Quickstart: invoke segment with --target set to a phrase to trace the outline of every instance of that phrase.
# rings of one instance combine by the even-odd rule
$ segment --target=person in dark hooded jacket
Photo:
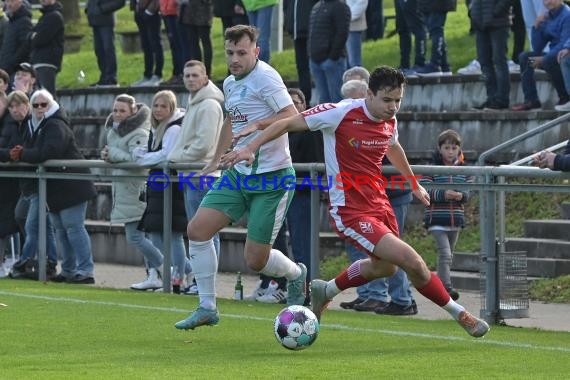
[[[60,243],[62,258],[61,271],[52,281],[59,282],[90,284],[95,282],[93,274],[93,261],[90,238],[85,227],[85,215],[88,201],[96,196],[96,191],[92,181],[88,180],[54,179],[47,179],[47,204],[49,211],[49,216],[55,228],[57,237]],[[10,154],[12,160],[36,164],[55,159],[66,160],[83,159],[76,142],[68,121],[64,113],[48,91],[44,89],[40,89],[33,94],[30,100],[32,105],[31,136],[22,144],[11,149]],[[90,169],[69,168],[61,167],[59,168],[49,168],[48,171],[74,173],[88,173]]]
[[[0,68],[4,70],[11,76],[15,73],[17,66],[22,62],[26,62],[29,60],[30,48],[28,40],[28,36],[32,29],[31,12],[29,8],[29,4],[23,2],[23,0],[7,0],[6,5],[9,22],[4,31],[2,47],[0,51]]]
[[[40,0],[42,5],[41,11],[42,14],[30,35],[31,54],[30,61],[36,72],[37,78],[43,88],[47,89],[55,97],[56,85],[56,75],[61,69],[62,60],[64,51],[64,22],[62,14],[62,5],[55,0]]]

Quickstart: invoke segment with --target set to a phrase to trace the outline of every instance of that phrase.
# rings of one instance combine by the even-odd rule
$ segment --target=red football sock
[[[360,264],[360,259],[352,264],[335,278],[335,282],[337,286],[341,291],[349,288],[356,287],[363,285],[370,281],[366,279],[361,275]]]
[[[425,286],[421,288],[416,288],[421,294],[436,304],[442,307],[449,303],[450,299],[451,299],[444,286],[441,280],[436,273],[432,272],[429,282]]]

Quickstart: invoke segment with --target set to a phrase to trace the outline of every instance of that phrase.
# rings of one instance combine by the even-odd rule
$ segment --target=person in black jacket
[[[310,68],[319,96],[318,103],[338,102],[343,99],[340,90],[342,86],[342,76],[347,66],[346,51],[345,47],[348,37],[351,14],[348,6],[340,0],[320,0],[313,8],[310,16],[308,48],[310,61]]]
[[[21,194],[15,209],[15,217],[24,238],[22,253],[19,259],[13,266],[10,272],[10,278],[37,278],[37,263],[35,259],[38,251],[39,231],[39,205],[37,180],[28,178],[20,178],[19,185]],[[0,150],[0,161],[14,161],[11,155],[12,150],[17,146],[22,146],[31,136],[31,124],[30,102],[27,94],[19,90],[15,90],[8,95],[7,103],[12,122],[4,126],[7,140],[7,147]],[[56,275],[57,256],[54,229],[48,216],[46,222],[46,231],[47,275],[50,279]],[[19,168],[19,172],[27,169]]]
[[[61,69],[62,60],[64,51],[64,22],[62,14],[62,5],[55,0],[40,0],[42,7],[40,11],[42,14],[30,35],[31,53],[30,61],[36,72],[37,78],[43,88],[47,89],[55,97],[56,85],[56,75]]]
[[[19,248],[19,230],[15,218],[15,208],[20,194],[18,182],[6,177],[0,177],[0,192],[1,196],[0,201],[0,278],[6,276],[11,266],[8,267],[4,266],[4,254],[8,245],[11,238],[14,242],[14,249]],[[6,154],[10,147],[11,134],[13,129],[13,121],[10,116],[8,110],[7,96],[2,92],[0,92],[0,161],[8,161],[9,157]],[[11,170],[3,166],[0,170],[5,171]]]
[[[0,51],[0,68],[4,70],[12,77],[19,63],[28,61],[30,52],[28,40],[28,35],[32,29],[31,12],[28,5],[21,0],[7,0],[6,5],[9,22],[4,31],[2,47]]]
[[[294,44],[296,69],[298,77],[299,87],[303,93],[307,105],[311,105],[311,98],[312,88],[307,45],[309,30],[309,21],[312,8],[319,0],[284,0],[285,18],[285,28],[293,40]]]
[[[510,21],[510,14],[511,0],[472,0],[469,7],[469,12],[472,28],[476,34],[477,56],[485,81],[487,100],[482,104],[474,108],[478,109],[502,110],[509,109],[510,79],[507,58]]]
[[[87,0],[85,11],[89,24],[93,30],[93,35],[94,49],[100,73],[100,78],[98,82],[92,84],[92,86],[117,86],[117,63],[114,40],[115,40],[114,30],[115,22],[115,17],[114,13],[125,5],[125,0]]]
[[[93,274],[94,265],[91,249],[91,242],[85,226],[85,215],[88,201],[96,196],[96,191],[92,181],[88,180],[54,179],[47,179],[47,203],[49,210],[49,217],[55,228],[60,245],[62,257],[61,271],[52,281],[59,282],[90,284],[95,282]],[[39,164],[52,159],[77,160],[83,159],[75,140],[74,135],[69,126],[69,122],[65,115],[48,91],[44,89],[40,89],[33,94],[30,100],[33,108],[31,122],[31,135],[25,140],[23,145],[18,145],[10,151],[11,160]],[[48,168],[49,172],[88,173],[90,169],[68,168]]]

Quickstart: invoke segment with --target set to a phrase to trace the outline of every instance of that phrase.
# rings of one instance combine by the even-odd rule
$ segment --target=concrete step
[[[570,219],[570,202],[565,202],[561,204],[561,215],[563,219]]]
[[[524,233],[525,237],[547,239],[554,239],[570,241],[570,234],[567,232],[570,231],[570,219],[555,219],[551,220],[526,220],[524,223]]]
[[[570,259],[570,241],[563,240],[528,238],[524,237],[525,238],[508,238],[505,243],[506,251],[527,251],[527,257],[541,258]]]

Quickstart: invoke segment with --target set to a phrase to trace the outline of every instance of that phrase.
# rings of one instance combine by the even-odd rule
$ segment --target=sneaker
[[[515,63],[513,60],[510,60],[506,63],[508,63],[508,67],[509,73],[520,73],[520,65]]]
[[[327,308],[331,301],[331,299],[326,298],[326,290],[327,282],[322,280],[316,279],[311,281],[310,286],[310,291],[311,309],[316,316],[320,322],[322,312]]]
[[[416,301],[413,298],[412,300],[412,304],[411,304],[413,311],[413,313],[414,315],[418,313],[418,309]]]
[[[511,109],[514,111],[532,111],[541,110],[541,103],[538,101],[530,101],[528,102],[521,103],[514,105]]]
[[[260,297],[264,295],[268,288],[265,288],[261,287],[262,282],[260,279],[256,287],[250,295],[245,297],[245,300],[252,301],[256,301],[258,297]]]
[[[13,279],[37,279],[37,275],[34,270],[35,266],[35,260],[31,259],[27,259],[23,260],[19,260],[14,263],[9,273],[9,277]]]
[[[162,288],[163,285],[160,273],[156,268],[150,268],[147,273],[149,273],[147,277],[144,281],[130,285],[130,289],[144,291],[149,290],[153,290],[153,291],[157,289]]]
[[[276,290],[271,290],[266,292],[263,296],[258,297],[256,300],[263,303],[282,304],[286,303],[287,299],[287,292],[282,289],[274,289]]]
[[[197,295],[199,294],[197,286],[197,285],[195,282],[185,289],[183,294],[188,295]]]
[[[463,75],[480,75],[482,74],[481,67],[478,61],[476,60],[472,60],[468,65],[464,67],[459,69],[456,74]]]
[[[489,106],[490,102],[488,101],[486,101],[478,105],[472,106],[472,110],[478,111],[482,111]]]
[[[68,278],[66,276],[61,273],[60,273],[51,279],[52,282],[60,283],[64,283],[68,282]]]
[[[409,305],[400,305],[393,302],[390,302],[387,306],[378,308],[373,311],[377,314],[386,315],[399,315],[397,316],[406,315],[413,315],[417,314],[417,303],[415,309],[413,303]]]
[[[132,87],[140,87],[147,86],[151,78],[149,77],[143,77],[143,78],[135,82],[130,85]]]
[[[161,82],[160,85],[170,86],[174,86],[183,85],[183,79],[181,75],[173,75],[172,77],[167,80]]]
[[[351,301],[346,302],[342,302],[338,305],[343,309],[348,309],[346,310],[354,309],[355,305],[356,305],[365,301],[365,299],[358,297],[357,298]]]
[[[51,280],[56,277],[57,273],[57,264],[56,262],[52,262],[48,260],[46,267],[46,280],[50,281]]]
[[[68,283],[77,284],[95,284],[95,279],[91,276],[78,274],[70,278],[66,279]]]
[[[474,316],[465,310],[460,313],[457,321],[467,332],[467,333],[473,337],[481,337],[485,335],[490,329],[489,325],[485,321]]]
[[[183,330],[194,329],[201,326],[213,326],[219,324],[219,314],[217,309],[211,310],[206,309],[199,307],[190,314],[187,318],[176,323],[175,328]]]
[[[162,81],[162,77],[158,76],[159,75],[152,75],[152,77],[144,84],[147,86],[159,86],[159,85]]]
[[[452,76],[453,74],[453,73],[450,66],[449,65],[447,66],[442,66],[441,71],[442,69],[442,76]]]
[[[440,66],[437,66],[430,63],[429,63],[424,66],[416,69],[416,73],[421,77],[428,77],[443,76],[443,73]]]
[[[418,78],[417,72],[414,69],[410,68],[402,68],[401,71],[406,78]]]
[[[96,87],[101,88],[107,88],[114,87],[118,87],[118,84],[116,80],[111,80],[113,81],[99,82],[96,86]]]
[[[490,101],[484,109],[486,111],[499,111],[508,110],[509,108],[508,102],[507,104],[495,102],[496,101]]]
[[[388,303],[380,300],[368,299],[367,300],[354,306],[354,310],[357,311],[372,312],[378,309],[382,308],[387,307]]]
[[[302,263],[297,263],[302,273],[295,279],[287,281],[287,305],[303,305],[306,297],[306,283],[307,271],[306,266]]]
[[[570,101],[567,102],[562,104],[557,105],[554,107],[556,111],[558,111],[565,112],[570,111]]]
[[[451,298],[455,301],[459,299],[460,298],[460,294],[454,289],[450,287],[451,288],[446,288],[446,290]]]

